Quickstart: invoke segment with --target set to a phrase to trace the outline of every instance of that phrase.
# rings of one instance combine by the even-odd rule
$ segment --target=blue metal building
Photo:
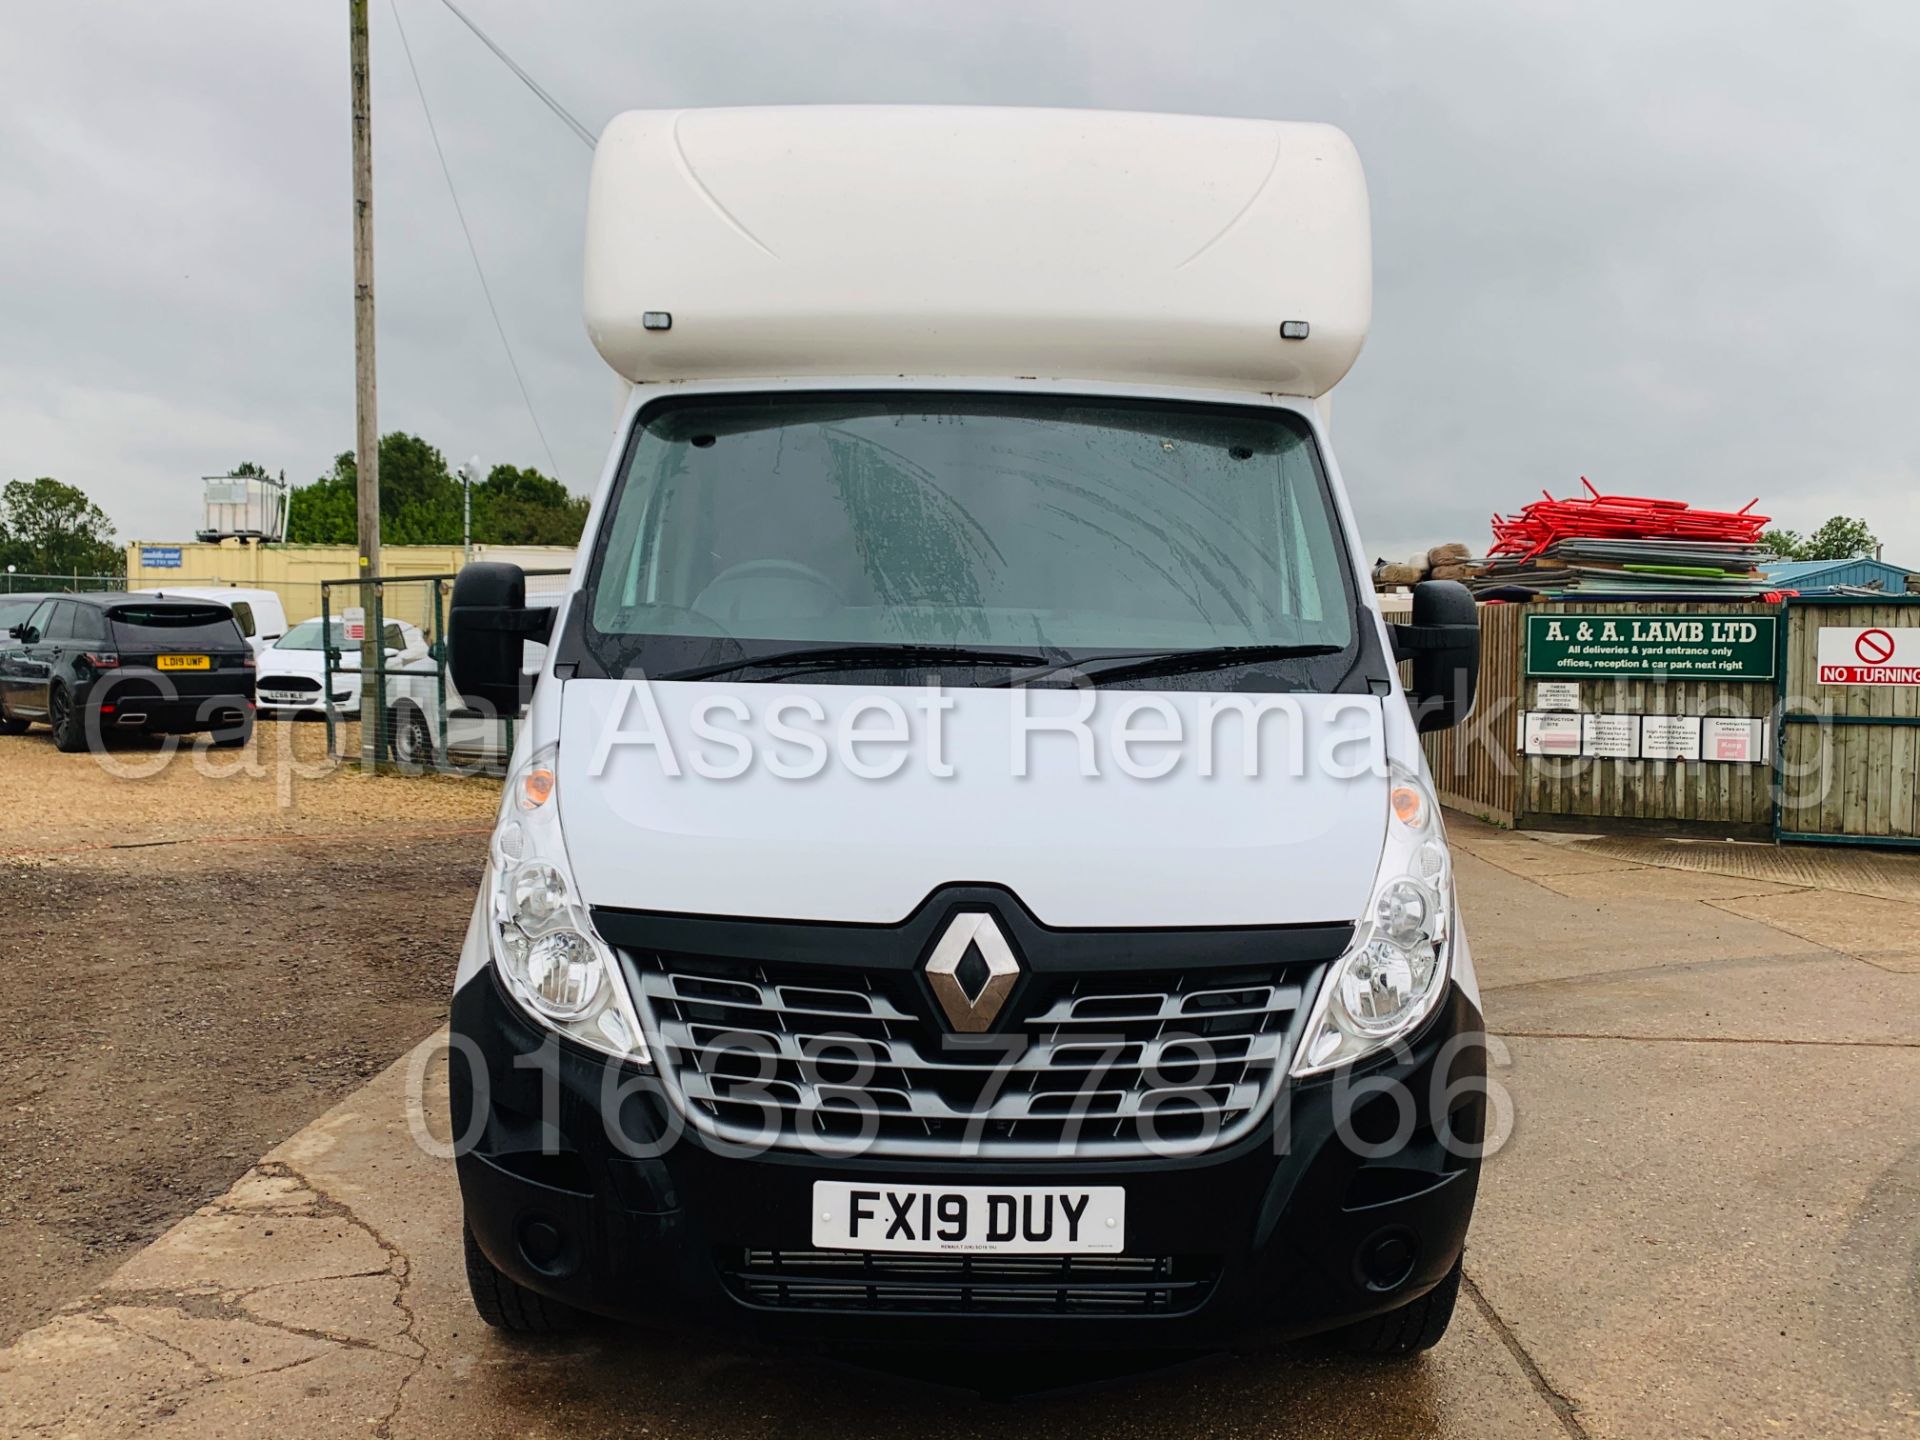
[[[1782,588],[1797,589],[1803,594],[1817,594],[1839,586],[1873,588],[1895,595],[1907,594],[1909,572],[1906,568],[1873,558],[1857,558],[1842,560],[1817,560],[1781,562],[1761,567],[1769,582]]]

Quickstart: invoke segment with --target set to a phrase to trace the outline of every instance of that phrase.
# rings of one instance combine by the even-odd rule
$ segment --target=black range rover
[[[11,625],[0,648],[0,734],[22,734],[33,721],[48,724],[60,751],[79,751],[109,732],[212,733],[217,745],[243,745],[250,736],[254,717],[255,659],[230,609],[211,602],[106,592],[45,597],[26,619]]]

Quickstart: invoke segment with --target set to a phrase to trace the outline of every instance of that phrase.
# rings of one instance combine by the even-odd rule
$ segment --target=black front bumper
[[[780,1149],[749,1157],[726,1156],[677,1123],[667,1101],[639,1072],[550,1037],[505,996],[490,968],[456,994],[452,1015],[451,1106],[466,1221],[491,1262],[522,1285],[584,1310],[626,1319],[712,1326],[753,1339],[859,1343],[1143,1345],[1173,1347],[1311,1334],[1408,1303],[1444,1277],[1460,1255],[1476,1192],[1485,1109],[1482,1018],[1456,987],[1412,1045],[1353,1076],[1283,1085],[1272,1121],[1232,1148],[1184,1159],[1006,1161],[824,1158]],[[1067,1276],[1014,1287],[953,1273],[895,1286],[886,1256],[877,1257],[871,1285],[782,1288],[811,1245],[811,1184],[825,1178],[903,1185],[1125,1186],[1127,1256],[1161,1259],[1160,1281],[1079,1283]]]

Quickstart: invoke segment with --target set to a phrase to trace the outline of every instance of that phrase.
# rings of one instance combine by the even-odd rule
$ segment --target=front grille
[[[751,1250],[723,1252],[718,1258],[722,1280],[734,1298],[756,1307],[781,1310],[995,1315],[1182,1314],[1194,1310],[1206,1299],[1217,1275],[1217,1262],[1207,1257],[925,1255],[807,1250]]]
[[[305,696],[317,696],[320,690],[320,682],[314,679],[302,676],[262,676],[258,682],[259,689],[288,693],[298,693]]]
[[[638,998],[670,1088],[698,1129],[732,1142],[917,1155],[1121,1155],[1194,1153],[1238,1138],[1266,1111],[1297,1040],[1307,976],[1275,968],[1084,974],[1027,972],[1013,994],[997,1035],[961,1036],[947,1032],[920,972],[658,955],[636,958]]]

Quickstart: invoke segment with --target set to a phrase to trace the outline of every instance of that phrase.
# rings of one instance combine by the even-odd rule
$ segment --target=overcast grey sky
[[[1375,216],[1375,326],[1363,357],[1335,397],[1335,436],[1370,551],[1395,555],[1450,537],[1485,544],[1487,515],[1590,476],[1605,489],[1762,509],[1802,529],[1837,511],[1866,515],[1901,563],[1920,563],[1920,7],[1907,3],[1279,3],[1275,0],[944,0],[765,0],[461,0],[465,9],[592,128],[631,106],[853,101],[1047,104],[1332,120],[1353,134],[1368,169]],[[196,525],[199,477],[249,457],[304,482],[352,444],[346,0],[64,0],[10,9],[0,86],[0,479],[50,474],[87,488],[128,538],[179,539]],[[583,492],[597,476],[612,419],[613,387],[579,321],[580,236],[589,153],[435,0],[398,0],[462,199],[563,479]],[[386,0],[372,0],[381,426],[417,431],[449,454],[546,466],[466,256]]]

